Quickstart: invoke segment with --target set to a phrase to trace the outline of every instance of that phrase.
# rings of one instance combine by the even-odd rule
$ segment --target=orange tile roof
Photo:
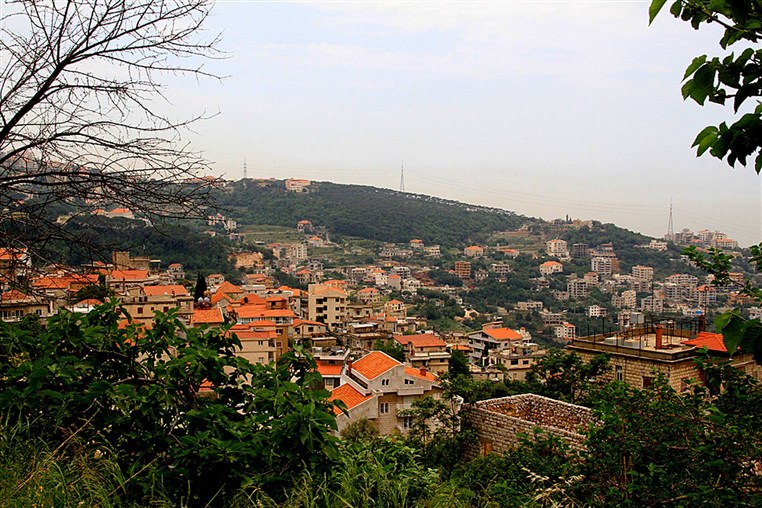
[[[456,351],[470,351],[471,347],[465,344],[455,344],[450,347],[451,350]]]
[[[373,351],[360,359],[353,363],[352,368],[353,372],[357,372],[367,379],[372,380],[390,369],[402,364],[385,353],[378,351]]]
[[[32,282],[33,287],[37,287],[47,289],[68,289],[73,283],[88,284],[94,284],[98,282],[98,277],[95,273],[87,276],[81,275],[53,276],[45,276]]]
[[[406,375],[417,377],[423,379],[434,382],[438,382],[438,378],[429,371],[421,372],[421,369],[409,367],[405,367],[405,371]]]
[[[332,391],[328,401],[340,400],[346,405],[347,409],[351,409],[372,398],[372,395],[364,395],[348,384],[344,384]],[[342,411],[334,406],[333,411],[337,416],[343,413]]]
[[[194,309],[193,320],[193,324],[222,324],[224,321],[221,309],[217,308],[213,308],[209,309]]]
[[[293,311],[289,309],[266,309],[258,305],[244,305],[234,310],[239,318],[258,318],[277,317],[296,317]]]
[[[721,334],[708,332],[700,332],[697,337],[689,340],[682,341],[682,344],[698,347],[699,349],[706,346],[709,351],[728,353]]]
[[[446,343],[439,337],[433,334],[417,334],[413,335],[394,335],[393,337],[396,341],[404,346],[412,342],[413,347],[445,347]]]
[[[561,263],[556,261],[547,261],[543,263],[539,266],[550,266],[561,265]]]
[[[221,283],[217,289],[217,292],[222,292],[230,294],[233,293],[242,293],[244,292],[242,288],[228,281],[223,281],[225,282]]]
[[[144,286],[143,289],[144,293],[148,296],[175,295],[173,296],[185,296],[189,295],[188,291],[184,286],[180,285],[160,285],[156,286]]]
[[[504,328],[498,328],[484,329],[483,332],[492,338],[496,340],[518,340],[523,339],[521,335],[515,331],[511,329],[502,327]]]
[[[22,301],[30,299],[31,297],[17,290],[10,290],[0,294],[0,301],[5,302]]]
[[[112,280],[134,280],[147,279],[149,276],[149,272],[146,270],[113,270],[110,275]]]
[[[343,369],[343,365],[329,365],[324,363],[320,361],[317,361],[317,369],[319,373],[323,376],[339,376]]]

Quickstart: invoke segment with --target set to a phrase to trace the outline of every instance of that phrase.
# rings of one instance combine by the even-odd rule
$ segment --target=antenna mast
[[[246,159],[244,156],[243,165],[243,179],[246,180],[247,178],[247,168]]]
[[[674,242],[675,240],[674,230],[673,225],[673,213],[672,200],[670,200],[670,209],[669,216],[668,231],[665,237],[666,240]]]
[[[405,192],[404,177],[404,162],[401,163],[400,183],[400,192]]]

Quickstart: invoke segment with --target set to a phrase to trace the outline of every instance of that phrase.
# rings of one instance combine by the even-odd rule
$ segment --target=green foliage
[[[374,345],[374,349],[385,353],[400,362],[405,362],[405,347],[394,339],[384,340],[379,340],[381,339],[375,341]]]
[[[0,413],[13,422],[26,422],[31,431],[53,446],[76,434],[81,441],[111,450],[125,477],[137,477],[127,485],[127,497],[140,503],[158,486],[175,499],[184,498],[189,505],[203,505],[253,484],[277,495],[304,468],[320,472],[336,455],[336,440],[330,434],[336,424],[320,379],[312,359],[296,352],[285,354],[275,366],[253,365],[234,353],[240,342],[221,330],[186,328],[172,312],[158,315],[151,330],[138,325],[118,326],[126,316],[109,303],[82,317],[64,311],[49,320],[47,329],[38,334],[6,324],[0,328]],[[203,384],[208,391],[200,393]]]
[[[532,367],[527,379],[529,384],[533,385],[531,392],[576,404],[590,403],[592,391],[597,385],[596,378],[610,369],[608,355],[597,355],[588,362],[584,362],[578,354],[563,350],[550,350],[547,355],[540,359]]]
[[[451,376],[470,375],[470,370],[468,364],[469,363],[468,359],[462,352],[458,350],[453,350],[451,354],[448,365],[448,371]]]
[[[215,196],[220,206],[233,211],[240,222],[248,224],[268,224],[293,227],[299,219],[307,219],[317,225],[322,225],[335,234],[388,242],[403,243],[418,237],[428,244],[439,244],[445,247],[462,246],[470,236],[499,230],[514,229],[528,220],[506,211],[464,204],[427,196],[408,194],[384,189],[355,185],[342,185],[325,182],[312,182],[309,194],[286,193],[282,180],[253,187],[240,182],[232,183]]]
[[[602,423],[591,429],[580,473],[587,479],[577,495],[591,506],[644,506],[667,505],[694,506],[758,506],[762,479],[754,473],[754,462],[760,456],[762,442],[760,428],[762,393],[756,385],[732,367],[709,367],[730,392],[717,398],[707,398],[700,385],[686,394],[676,394],[661,377],[649,390],[639,390],[620,383],[613,383],[601,392],[595,406],[595,413]]]
[[[739,54],[732,53],[722,58],[703,55],[696,57],[686,70],[682,90],[683,97],[691,99],[703,106],[707,100],[722,105],[732,98],[734,113],[738,113],[747,100],[762,96],[762,50],[747,47]],[[675,17],[690,23],[695,30],[706,24],[713,23],[722,27],[724,31],[719,43],[723,50],[738,42],[758,43],[762,34],[762,12],[756,0],[677,0],[670,6],[670,13]],[[699,156],[708,151],[712,156],[726,160],[732,167],[737,161],[746,166],[748,158],[756,154],[754,166],[758,174],[762,169],[762,105],[757,102],[757,106],[729,126],[725,121],[718,126],[708,126],[700,132],[693,143]],[[648,10],[651,23],[666,4],[666,0],[653,0]]]
[[[723,334],[723,342],[731,357],[739,350],[753,353],[756,362],[762,366],[762,322],[758,319],[749,320],[743,317],[737,309],[727,311],[716,318],[715,325],[717,332]],[[708,257],[692,246],[685,249],[684,253],[698,267],[714,276],[713,284],[722,286],[733,284],[730,275],[733,257],[726,254],[720,249],[709,249]],[[755,285],[753,281],[745,279],[741,292],[753,298],[758,302],[762,302],[762,289]],[[751,247],[752,261],[759,272],[762,267],[762,244]]]

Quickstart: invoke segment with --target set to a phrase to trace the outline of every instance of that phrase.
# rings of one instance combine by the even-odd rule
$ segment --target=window
[[[653,385],[653,382],[654,378],[652,377],[643,376],[642,378],[643,388],[647,388]]]
[[[512,359],[511,361],[511,365],[518,365],[518,360],[516,359]]]
[[[523,365],[527,365],[529,364],[529,360],[523,360],[522,363]]]
[[[384,386],[389,386],[390,382],[391,381],[387,378],[383,378],[381,383],[383,387]]]
[[[407,416],[403,417],[403,429],[407,430],[411,428],[412,426],[412,417],[410,416]]]
[[[379,413],[380,413],[384,414],[389,413],[389,403],[387,402],[383,402],[379,403]]]
[[[615,367],[615,372],[617,382],[618,381],[623,381],[623,368],[620,364]]]
[[[414,380],[406,378],[404,381],[404,384],[407,385],[413,385],[415,383]]]
[[[137,314],[143,314],[143,309],[144,311],[143,307],[138,307],[137,310]]]

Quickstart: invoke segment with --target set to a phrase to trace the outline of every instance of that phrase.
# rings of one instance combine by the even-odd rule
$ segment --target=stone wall
[[[490,453],[502,454],[520,444],[520,434],[531,436],[538,429],[566,440],[572,448],[579,449],[583,447],[585,439],[582,433],[595,422],[590,409],[533,394],[524,394],[476,402],[470,409],[469,418],[478,435],[478,445],[471,448],[467,453],[471,458]]]

